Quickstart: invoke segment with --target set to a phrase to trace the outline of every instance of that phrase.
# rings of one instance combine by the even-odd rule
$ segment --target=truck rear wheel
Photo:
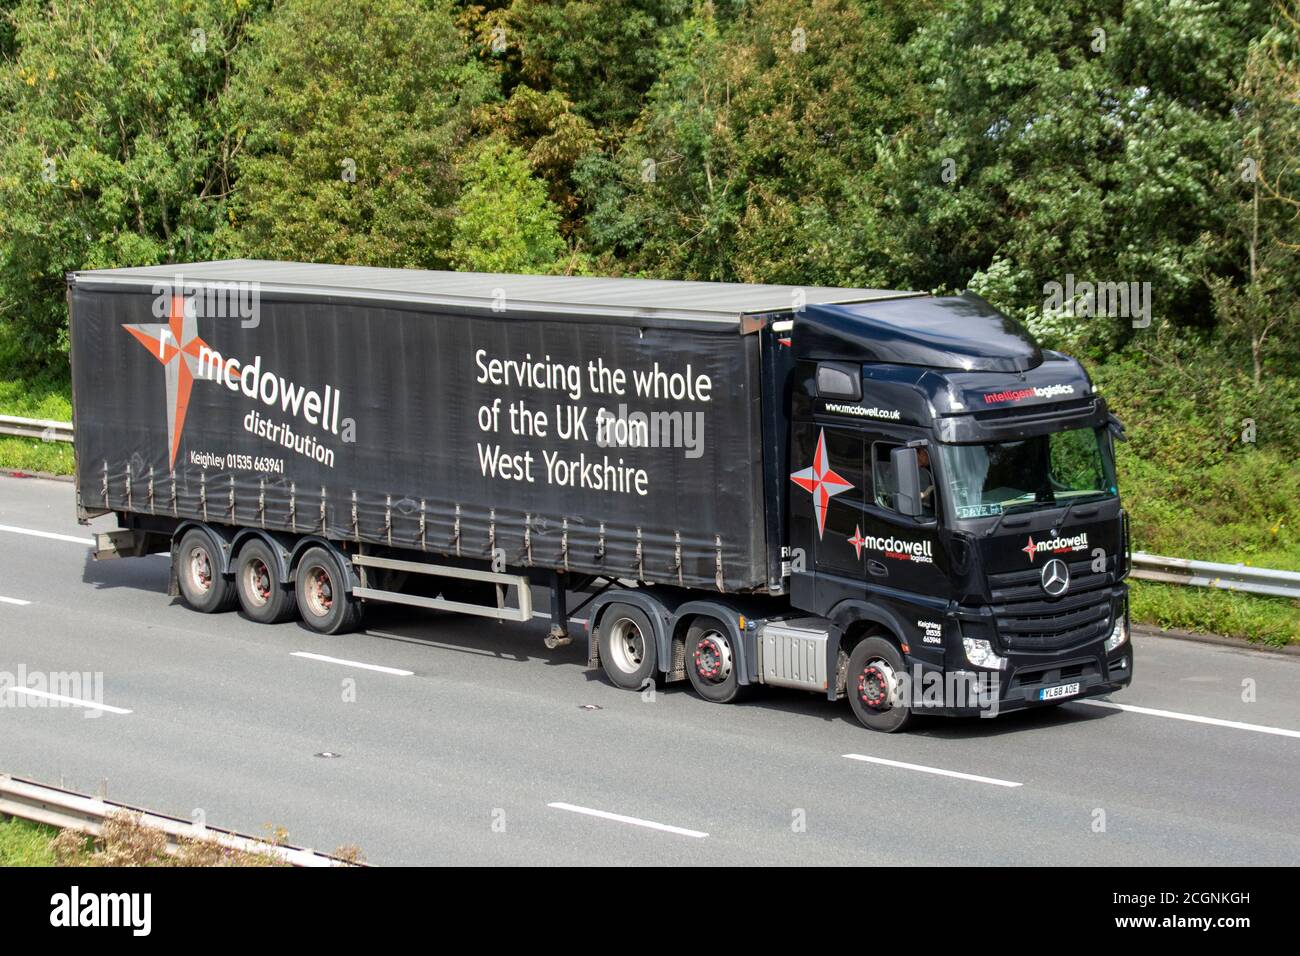
[[[687,633],[684,650],[685,666],[689,680],[701,697],[711,702],[728,703],[737,699],[743,690],[738,681],[740,662],[727,627],[720,621],[712,617],[702,616],[694,619]]]
[[[646,614],[634,606],[616,603],[609,606],[601,617],[598,639],[599,655],[603,670],[612,683],[621,688],[639,690],[655,675],[657,660],[657,652],[653,627]]]
[[[182,537],[176,553],[176,572],[181,593],[185,601],[192,609],[204,613],[217,613],[233,609],[237,600],[232,583],[222,575],[220,555],[208,534],[197,528],[191,528]]]
[[[246,615],[259,623],[274,624],[287,620],[295,610],[294,594],[286,589],[279,573],[279,564],[271,550],[263,541],[251,540],[239,552],[235,581],[239,602]]]
[[[905,679],[906,671],[902,654],[892,642],[880,637],[869,637],[860,642],[850,654],[847,671],[847,690],[853,712],[864,726],[870,729],[887,733],[902,731],[910,722],[914,713],[906,699]]]
[[[345,573],[332,553],[321,547],[312,547],[304,554],[297,568],[295,587],[297,605],[302,619],[308,627],[322,634],[338,634],[354,630],[361,621],[361,604],[349,593]]]

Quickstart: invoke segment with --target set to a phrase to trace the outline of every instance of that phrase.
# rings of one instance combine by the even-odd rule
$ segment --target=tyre
[[[279,564],[270,547],[262,540],[250,540],[240,550],[236,564],[235,587],[240,605],[247,616],[260,623],[273,624],[288,620],[296,609],[294,594],[285,587],[278,570]]]
[[[730,703],[739,697],[743,689],[739,682],[740,659],[728,630],[722,622],[712,617],[701,616],[694,619],[686,635],[684,651],[684,662],[689,680],[701,697],[711,702]]]
[[[176,553],[176,572],[181,593],[185,601],[192,609],[204,613],[217,613],[233,609],[237,600],[233,584],[222,575],[220,555],[208,534],[197,528],[191,528],[182,537]]]
[[[611,604],[601,617],[598,638],[599,654],[603,670],[612,683],[624,689],[640,690],[648,680],[652,680],[657,673],[657,650],[653,627],[647,615],[636,607],[624,604]]]
[[[847,672],[847,691],[854,714],[863,725],[870,729],[887,733],[901,731],[909,724],[913,716],[912,708],[906,699],[906,667],[901,652],[892,642],[881,637],[869,637],[860,642],[850,654]]]
[[[361,619],[361,605],[349,592],[344,570],[331,552],[321,547],[312,547],[303,556],[298,565],[295,580],[296,603],[303,622],[311,629],[324,634],[340,634],[356,629]]]

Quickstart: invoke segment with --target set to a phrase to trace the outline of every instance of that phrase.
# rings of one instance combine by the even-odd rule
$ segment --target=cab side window
[[[876,442],[872,444],[872,471],[875,502],[878,507],[895,512],[894,498],[897,488],[890,456],[893,449],[900,446],[894,443]]]
[[[891,457],[892,450],[903,446],[899,443],[876,442],[872,444],[871,460],[875,502],[878,507],[898,513],[895,501],[897,489]],[[920,483],[922,494],[923,515],[929,517],[935,515],[935,496],[933,474],[928,462],[928,452],[922,449],[917,453],[921,456],[920,465]]]

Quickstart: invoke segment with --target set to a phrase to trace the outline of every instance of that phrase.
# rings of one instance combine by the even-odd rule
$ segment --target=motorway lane
[[[233,615],[199,616],[166,596],[166,560],[162,557],[94,563],[82,544],[0,531],[0,594],[29,605],[0,604],[0,670],[103,672],[103,702],[132,711],[87,718],[81,708],[4,707],[0,712],[0,770],[90,790],[106,779],[110,796],[185,817],[200,807],[209,823],[259,833],[268,824],[285,827],[294,841],[324,849],[354,842],[375,863],[868,863],[1296,864],[1300,739],[1074,704],[991,720],[928,720],[914,734],[883,736],[858,728],[845,707],[799,692],[763,689],[753,702],[725,708],[707,704],[676,684],[646,701],[585,670],[583,640],[552,653],[543,648],[544,622],[520,626],[392,608],[372,609],[367,633],[325,638],[294,624],[265,628]],[[1300,658],[1150,637],[1137,642],[1137,683],[1115,701],[1300,732]],[[0,524],[85,539],[72,517],[72,487],[64,483],[0,478]],[[1014,789],[847,758],[856,754],[1021,783]],[[701,839],[559,809],[553,803],[569,804],[709,834]],[[413,672],[403,677],[292,656],[299,651]],[[1254,680],[1257,700],[1242,701],[1242,680]],[[1093,832],[1102,810],[1106,831]]]

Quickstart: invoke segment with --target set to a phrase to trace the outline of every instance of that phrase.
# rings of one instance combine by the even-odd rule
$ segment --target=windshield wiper
[[[1084,501],[1089,501],[1092,495],[1099,495],[1103,499],[1109,496],[1109,492],[1098,490],[1088,492],[1079,496],[1070,499],[1060,519],[1057,523],[1059,527],[1064,527],[1073,508],[1077,504]]]
[[[1039,503],[1036,501],[1018,501],[1018,499],[1011,499],[1015,503],[1008,506],[1004,504],[1004,510],[999,513],[997,521],[985,532],[985,536],[992,536],[998,531],[1006,515],[1011,513],[1007,508],[1014,508],[1031,506]]]

